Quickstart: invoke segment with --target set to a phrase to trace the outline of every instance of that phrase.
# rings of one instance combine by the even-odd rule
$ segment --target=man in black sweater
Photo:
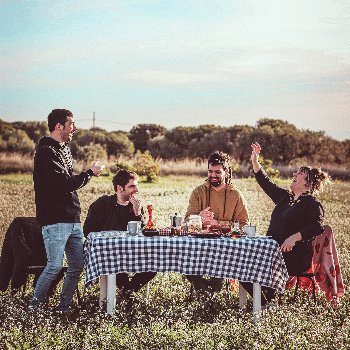
[[[128,222],[133,221],[141,221],[141,225],[144,226],[144,214],[141,202],[136,196],[138,192],[138,175],[134,172],[124,169],[117,172],[112,181],[115,191],[115,195],[105,195],[99,198],[90,205],[83,229],[86,238],[90,232],[95,232],[112,230],[121,231],[127,231]],[[128,273],[121,273],[116,275],[116,283],[121,292],[119,296],[120,297],[129,299],[155,276],[157,272],[147,271],[149,272],[137,273],[129,280]]]
[[[34,170],[33,175],[35,195],[37,221],[41,225],[44,242],[48,260],[45,268],[38,280],[29,308],[37,308],[45,298],[52,281],[56,278],[62,268],[64,255],[66,253],[68,268],[59,301],[58,310],[64,314],[67,313],[83,267],[83,234],[80,219],[81,208],[78,196],[76,191],[86,185],[93,176],[100,176],[104,166],[99,166],[97,161],[92,164],[90,169],[77,175],[73,175],[73,160],[69,149],[66,144],[71,140],[74,133],[77,129],[75,125],[72,112],[64,109],[55,109],[48,115],[48,124],[50,135],[43,137],[39,140],[34,159]]]

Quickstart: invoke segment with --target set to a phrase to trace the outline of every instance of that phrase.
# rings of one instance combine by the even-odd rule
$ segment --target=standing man
[[[238,189],[231,184],[231,174],[230,158],[227,154],[217,151],[210,156],[208,160],[208,178],[205,183],[194,189],[189,200],[189,205],[185,217],[186,222],[190,215],[201,215],[203,226],[218,225],[216,224],[233,226],[234,221],[238,221],[241,229],[248,221],[248,215],[247,206],[242,194]],[[211,277],[208,279],[198,275],[188,275],[187,277],[195,289],[211,293],[216,292],[221,290],[223,285],[224,279]]]
[[[48,262],[37,283],[29,308],[38,307],[45,298],[49,287],[61,270],[65,251],[68,264],[68,268],[60,297],[60,301],[57,310],[66,315],[83,268],[83,234],[80,219],[81,208],[78,196],[76,191],[86,185],[93,176],[99,176],[105,166],[98,166],[98,160],[93,163],[90,169],[77,175],[73,175],[73,160],[69,149],[66,144],[71,140],[74,133],[77,129],[75,125],[72,112],[65,109],[55,109],[48,116],[49,136],[44,136],[39,140],[34,159],[34,171],[33,175],[34,183],[37,221],[42,227],[42,231]]]
[[[84,225],[84,234],[86,238],[90,232],[95,232],[111,230],[122,231],[127,231],[127,226],[129,221],[141,221],[142,227],[144,224],[144,215],[140,200],[135,196],[138,192],[138,175],[134,172],[124,169],[118,171],[112,180],[115,192],[115,195],[105,195],[99,198],[90,205]],[[129,280],[128,273],[121,273],[116,275],[116,283],[120,291],[119,297],[129,299],[154,277],[156,276],[156,272],[148,271],[149,272],[137,273]]]

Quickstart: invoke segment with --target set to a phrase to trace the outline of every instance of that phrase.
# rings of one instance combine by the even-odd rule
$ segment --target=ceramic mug
[[[128,228],[129,234],[133,236],[138,235],[139,232],[141,228],[141,221],[130,221],[128,224]]]
[[[243,231],[246,232],[244,233],[250,236],[254,236],[256,233],[256,226],[254,225],[246,225],[243,227]]]

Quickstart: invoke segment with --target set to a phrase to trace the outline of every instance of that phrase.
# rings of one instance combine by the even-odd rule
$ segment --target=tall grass
[[[32,292],[32,287],[27,288],[27,293],[23,298],[20,293],[12,297],[9,291],[0,294],[0,349],[190,349],[350,349],[350,301],[348,289],[335,310],[325,299],[322,291],[317,296],[317,307],[308,293],[300,293],[295,302],[292,291],[286,291],[279,309],[263,316],[256,326],[252,325],[251,300],[246,310],[238,310],[238,293],[234,290],[229,293],[223,290],[210,301],[198,300],[189,301],[190,293],[189,283],[178,274],[167,273],[158,275],[150,283],[150,300],[145,299],[145,291],[141,289],[130,309],[125,302],[117,303],[114,318],[98,307],[98,283],[89,291],[83,291],[83,276],[78,286],[83,294],[83,304],[78,306],[75,297],[73,301],[73,318],[62,318],[53,311],[58,303],[59,289],[47,307],[36,313],[28,313],[27,308]],[[140,197],[144,206],[152,203],[158,227],[169,226],[169,215],[176,212],[183,216],[187,207],[189,196],[193,188],[203,182],[204,177],[190,176],[170,176],[161,178],[158,183],[140,183]],[[336,182],[320,197],[325,210],[325,223],[331,225],[334,231],[344,282],[347,289],[350,277],[350,234],[349,199],[350,182]],[[2,176],[0,178],[0,221],[0,247],[8,225],[17,216],[31,216],[35,214],[33,187],[31,175]],[[241,190],[247,201],[252,221],[257,225],[259,234],[266,232],[273,204],[262,191],[253,179],[232,180]],[[82,221],[84,222],[89,205],[101,195],[113,192],[110,177],[95,178],[79,192],[82,208]],[[290,182],[279,179],[280,185],[287,187]]]
[[[160,166],[160,175],[165,176],[169,175],[206,176],[207,172],[207,160],[196,159],[170,160],[156,159]],[[27,174],[31,174],[34,167],[33,156],[10,153],[0,153],[0,174],[22,173]],[[329,164],[322,164],[317,166],[319,166],[330,174],[333,179],[345,181],[350,181],[350,165],[341,166]],[[138,158],[128,158],[121,156],[117,159],[101,159],[100,162],[106,165],[104,175],[114,173],[116,169],[115,165],[116,161],[126,163],[134,163]],[[280,171],[280,177],[286,179],[291,177],[293,173],[297,171],[298,167],[302,165],[311,165],[302,160],[300,164],[292,165],[272,165],[272,167]],[[232,175],[236,178],[250,178],[252,174],[249,169],[249,164],[244,163],[240,164],[231,163],[233,169],[236,165],[239,170]],[[81,161],[74,161],[74,168],[76,172],[80,172],[89,168],[91,165]]]
[[[318,166],[324,171],[325,171],[330,174],[332,179],[334,179],[344,181],[350,181],[350,166],[343,166],[327,164],[314,164],[314,166]],[[292,172],[297,172],[297,171],[301,165],[302,164],[299,164],[295,165],[288,165],[290,166],[280,165],[274,167],[280,171],[280,175],[282,178],[286,178],[291,177]],[[307,163],[304,165],[313,165]]]
[[[0,174],[21,173],[32,173],[34,164],[32,155],[24,155],[16,153],[0,153]]]

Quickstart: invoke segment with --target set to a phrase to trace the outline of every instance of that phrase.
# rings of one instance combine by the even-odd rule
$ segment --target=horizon
[[[104,128],[99,126],[95,123],[95,127],[106,131],[107,132],[130,132],[133,126],[137,126],[133,124],[129,130],[123,129]],[[300,131],[305,131],[309,130],[313,132],[324,132],[324,135],[329,137],[337,141],[342,142],[350,140],[350,137],[342,140],[339,140],[330,135],[329,135],[323,130],[316,130],[304,129],[296,128]],[[185,127],[198,127],[202,125],[212,125],[215,127],[222,127],[227,128],[237,126],[243,126],[247,124],[237,124],[225,126],[213,124],[201,124],[199,125],[190,125]],[[87,120],[75,120],[75,118],[74,118],[78,131],[79,129],[86,130],[91,130],[93,127],[93,125],[87,128],[80,127],[80,123],[82,122],[87,123]],[[43,122],[43,121],[47,122],[47,120],[41,120],[19,121],[19,120],[11,122],[6,121],[0,118],[3,122],[7,123],[26,122]],[[164,127],[164,128],[168,131],[180,126],[175,126],[171,128],[168,128],[164,125],[160,124],[155,124]],[[129,124],[120,123],[116,122],[115,124],[118,124],[129,125]],[[113,122],[110,122],[104,121],[108,124],[114,124]],[[153,124],[155,123],[141,123],[144,124]],[[294,125],[285,120],[281,120],[287,122],[292,125]],[[256,128],[256,124],[254,125],[250,125]],[[90,121],[93,123],[93,120]]]
[[[96,115],[96,126],[108,131],[117,128],[125,132],[139,124],[158,124],[170,129],[179,126],[194,126],[212,124],[219,126],[246,125],[255,126],[257,121],[262,118],[286,120],[301,130],[324,131],[325,135],[340,141],[350,138],[349,108],[350,104],[350,3],[345,1],[319,0],[302,1],[272,0],[189,0],[102,0],[97,4],[91,0],[80,2],[69,0],[34,2],[22,0],[3,0],[0,13],[0,116],[5,121],[44,121],[53,108],[65,108],[71,110],[81,129],[91,129],[94,111]]]

